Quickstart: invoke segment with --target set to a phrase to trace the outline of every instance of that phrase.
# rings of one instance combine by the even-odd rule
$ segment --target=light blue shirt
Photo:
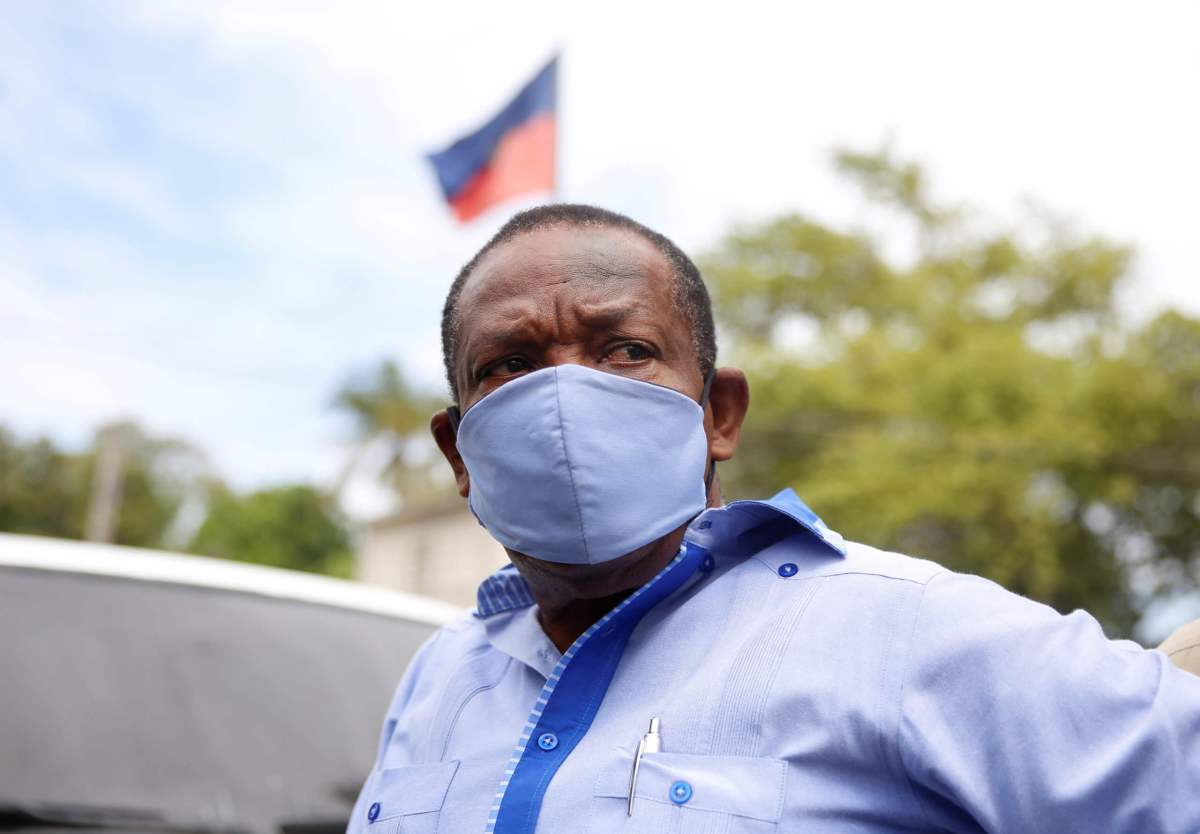
[[[681,553],[658,576],[597,623],[561,656],[542,631],[527,585],[510,566],[483,582],[477,611],[443,628],[421,649],[401,682],[386,718],[375,764],[355,807],[347,834],[652,832],[656,834],[766,834],[770,832],[1116,832],[1197,834],[1200,830],[1200,678],[1178,670],[1161,653],[1106,639],[1095,621],[1083,611],[1064,616],[977,577],[956,574],[932,563],[843,541],[788,490],[765,502],[739,502],[705,512],[690,525]],[[642,759],[631,817],[626,812],[634,752],[652,717],[660,718],[661,750]]]

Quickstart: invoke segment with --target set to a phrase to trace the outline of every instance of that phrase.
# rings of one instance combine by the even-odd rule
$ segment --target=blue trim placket
[[[703,547],[686,542],[674,560],[646,585],[639,589],[581,635],[562,657],[536,701],[494,801],[487,826],[487,834],[534,834],[544,796],[555,773],[589,730],[623,654],[627,641],[645,613],[682,586],[696,571],[709,554]]]

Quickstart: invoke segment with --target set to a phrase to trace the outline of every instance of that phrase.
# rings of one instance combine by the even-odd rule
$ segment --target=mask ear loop
[[[711,367],[705,375],[702,391],[699,401],[702,410],[708,403],[712,384],[715,377],[716,369]],[[705,491],[706,497],[711,488],[712,484],[715,478],[716,466],[716,462],[714,458],[710,463],[705,480]]]
[[[451,405],[446,408],[447,415],[452,429],[456,435],[461,421],[461,414],[459,409],[456,405]]]

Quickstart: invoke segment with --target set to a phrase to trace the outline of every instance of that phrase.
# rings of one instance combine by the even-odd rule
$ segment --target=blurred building
[[[488,575],[509,561],[502,547],[490,537],[466,508],[461,498],[454,496],[438,503],[412,508],[370,523],[359,539],[356,579],[394,589],[440,599],[464,608],[474,608],[477,585]]]

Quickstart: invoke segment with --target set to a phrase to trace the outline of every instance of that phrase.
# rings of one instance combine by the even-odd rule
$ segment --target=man
[[[449,292],[443,318],[443,351],[455,406],[433,416],[432,432],[472,510],[513,561],[479,587],[478,610],[441,630],[415,657],[389,708],[376,762],[353,813],[348,834],[410,832],[824,832],[1200,832],[1200,680],[1174,668],[1162,654],[1106,640],[1094,620],[1080,611],[1065,617],[981,579],[843,540],[788,490],[767,501],[722,502],[717,464],[734,456],[750,398],[746,378],[736,368],[718,368],[709,298],[694,264],[667,239],[618,214],[565,204],[518,214],[463,269]]]

